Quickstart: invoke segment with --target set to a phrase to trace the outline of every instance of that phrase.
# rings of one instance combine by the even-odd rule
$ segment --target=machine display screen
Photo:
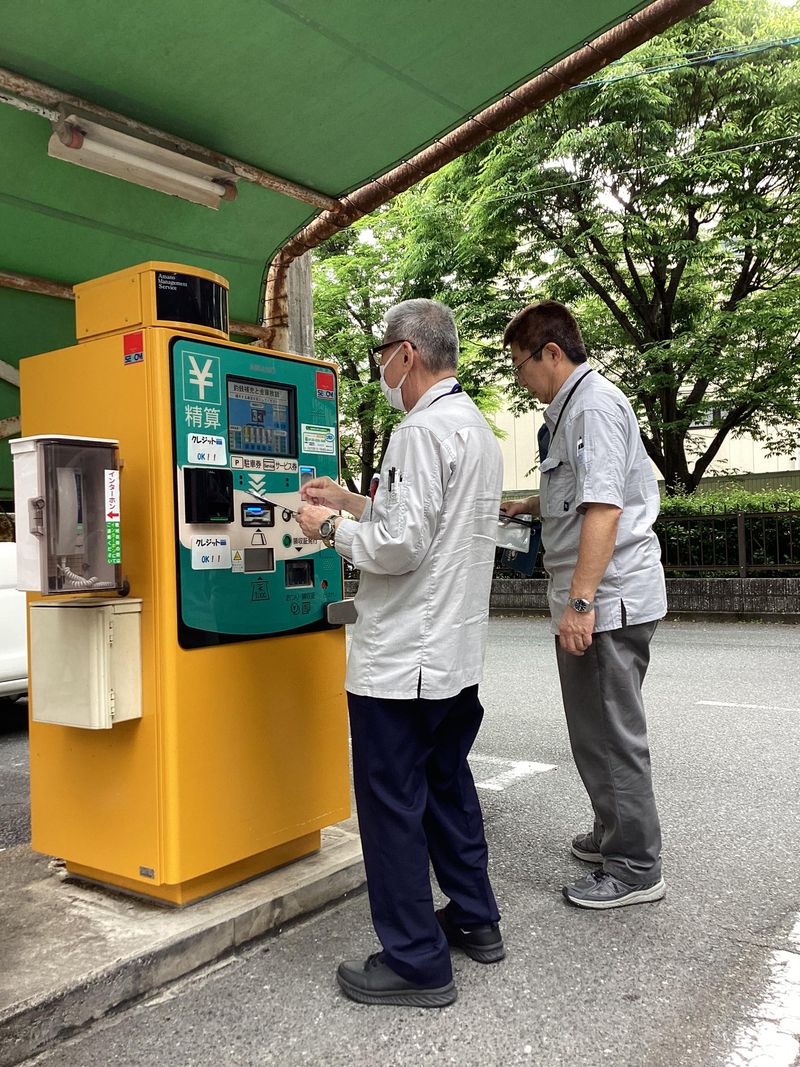
[[[281,456],[296,456],[295,391],[293,387],[267,384],[258,380],[227,377],[227,396],[230,451],[242,454]]]

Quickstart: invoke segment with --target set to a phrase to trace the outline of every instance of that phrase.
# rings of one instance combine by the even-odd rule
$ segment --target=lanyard
[[[555,437],[562,418],[567,407],[574,394],[580,386],[593,370],[590,367],[573,385],[561,409],[553,431],[551,435],[549,444],[551,445]]]
[[[456,383],[449,391],[444,394],[441,394],[432,401],[428,406],[428,408],[443,398],[451,395],[463,392],[463,389],[459,383]]]

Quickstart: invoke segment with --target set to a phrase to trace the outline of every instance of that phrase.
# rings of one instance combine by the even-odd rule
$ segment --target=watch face
[[[323,539],[329,537],[332,531],[332,523],[330,519],[326,519],[321,523],[319,528],[320,534]]]

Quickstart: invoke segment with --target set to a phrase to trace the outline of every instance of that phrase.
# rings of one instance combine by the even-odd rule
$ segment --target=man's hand
[[[502,501],[500,505],[500,512],[506,515],[510,518],[519,515],[530,515],[534,517],[538,515],[538,498],[534,497],[530,497],[522,500],[512,500]]]
[[[314,540],[320,540],[320,524],[331,515],[331,511],[330,507],[322,507],[309,504],[303,504],[300,508],[297,514],[297,521],[301,528],[305,536]],[[323,481],[327,479],[319,479],[319,481]]]
[[[309,504],[324,507],[338,511],[345,507],[347,500],[350,495],[347,490],[327,476],[307,481],[300,491],[301,499]]]
[[[561,646],[566,652],[581,657],[591,645],[596,611],[578,612],[568,605],[562,614],[559,625],[559,641]]]

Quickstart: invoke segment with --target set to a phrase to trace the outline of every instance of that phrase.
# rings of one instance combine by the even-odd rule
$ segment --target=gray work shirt
[[[347,518],[336,527],[335,548],[362,572],[356,599],[358,618],[353,628],[345,688],[353,694],[392,699],[439,699],[453,696],[481,680],[487,635],[489,603],[502,481],[502,456],[498,442],[482,414],[465,392],[453,393],[455,377],[435,383],[393,431],[383,462],[375,500],[366,503],[360,522]]]
[[[622,391],[584,364],[577,365],[543,415],[551,434],[550,450],[541,466],[540,495],[544,564],[549,576],[548,595],[554,633],[566,605],[577,560],[583,515],[589,503],[610,504],[622,509],[613,554],[596,594],[595,631],[605,631],[660,619],[666,612],[666,593],[659,543],[651,527],[661,508],[658,486],[643,445],[634,411]],[[556,430],[560,414],[574,385],[585,376],[567,404]]]

